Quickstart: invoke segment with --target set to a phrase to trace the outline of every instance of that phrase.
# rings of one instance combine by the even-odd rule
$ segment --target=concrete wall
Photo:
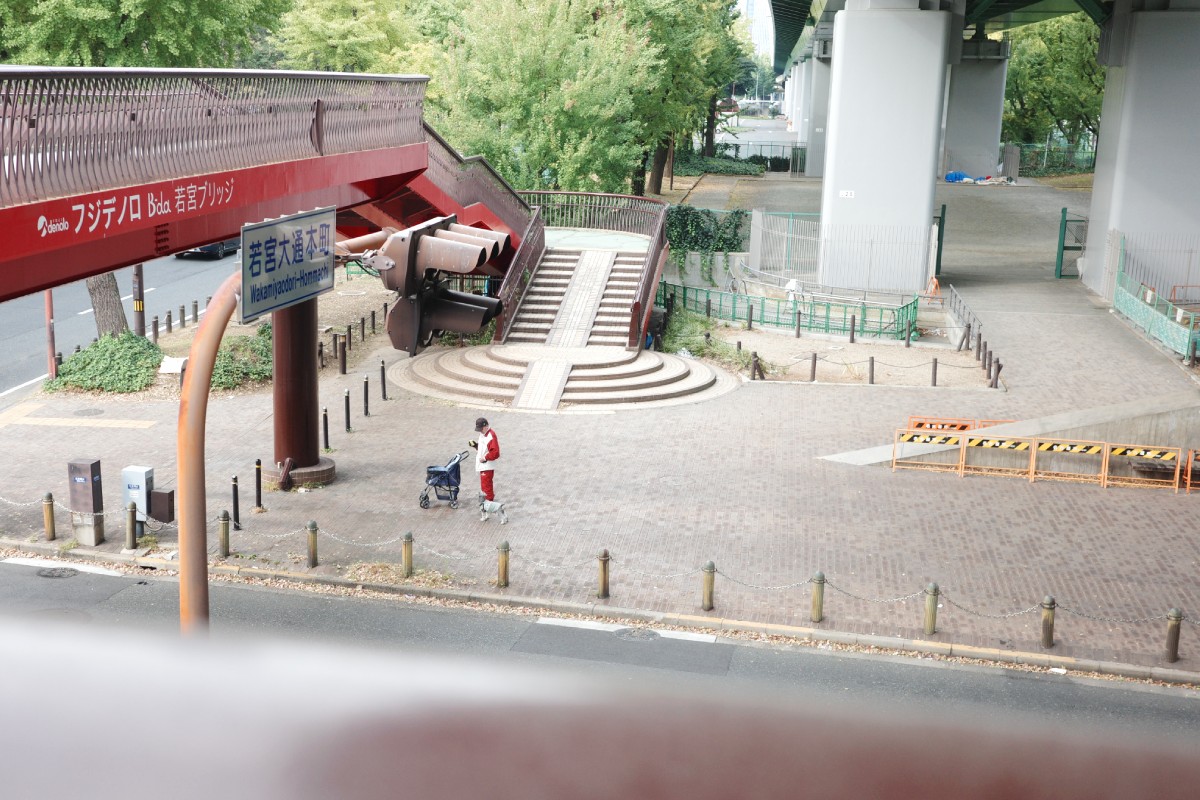
[[[996,175],[999,153],[1007,63],[1005,59],[965,59],[951,68],[946,119],[945,148],[946,156],[944,164],[947,171],[960,170],[973,177]]]

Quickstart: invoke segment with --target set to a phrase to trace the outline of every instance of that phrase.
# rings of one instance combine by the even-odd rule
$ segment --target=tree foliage
[[[293,69],[322,71],[380,73],[395,72],[415,34],[410,28],[406,4],[399,0],[295,0],[294,6],[282,18],[274,45],[282,52],[281,66]]]
[[[1105,81],[1105,69],[1095,61],[1100,29],[1084,14],[1075,14],[1016,29],[1012,34],[1012,51],[1008,66],[1003,127],[1003,140],[1014,142],[1039,142],[1058,132],[1069,144],[1077,145],[1085,135],[1097,136]]]

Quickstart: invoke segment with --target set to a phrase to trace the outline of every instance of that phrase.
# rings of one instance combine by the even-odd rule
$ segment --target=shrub
[[[58,371],[58,377],[45,383],[46,391],[57,391],[67,389],[127,393],[142,391],[153,383],[163,357],[161,349],[144,337],[127,331],[117,336],[106,335],[86,348],[66,359]]]
[[[704,157],[694,153],[686,153],[678,152],[674,164],[674,174],[678,176],[698,176],[706,173],[713,174],[747,175],[752,176],[762,175],[764,170],[763,165],[730,158],[718,157]]]
[[[215,389],[235,389],[247,383],[258,383],[270,381],[273,375],[272,330],[269,322],[259,326],[254,335],[248,336],[243,335],[227,337],[222,341],[215,361],[211,385]]]
[[[735,370],[749,370],[751,363],[751,353],[747,350],[738,351],[735,346],[714,335],[706,339],[705,332],[711,333],[718,326],[715,320],[688,311],[678,306],[670,316],[663,338],[663,351],[675,353],[686,349],[692,356],[708,359]],[[773,367],[760,358],[760,363],[766,373],[773,372]]]

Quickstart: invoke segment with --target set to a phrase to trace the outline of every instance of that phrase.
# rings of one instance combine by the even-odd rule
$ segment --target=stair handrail
[[[506,272],[497,296],[501,301],[502,309],[497,321],[493,341],[500,343],[505,341],[517,312],[528,288],[532,282],[541,263],[545,250],[544,226],[540,216],[540,208],[534,207],[530,220],[523,232],[519,248]]]
[[[641,349],[653,304],[652,297],[658,286],[669,250],[665,235],[666,211],[665,202],[649,244],[630,312],[629,340],[627,346],[631,349]]]
[[[480,202],[488,207],[515,234],[524,231],[531,220],[531,207],[525,200],[490,164],[482,155],[464,157],[423,119],[422,123],[429,149],[429,172],[434,183],[463,208]]]

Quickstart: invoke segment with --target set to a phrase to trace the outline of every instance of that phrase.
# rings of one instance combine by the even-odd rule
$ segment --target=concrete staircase
[[[415,358],[399,360],[389,372],[390,381],[419,394],[476,406],[539,410],[590,410],[650,403],[659,405],[700,400],[727,392],[739,385],[737,378],[698,361],[664,353],[627,350],[629,315],[646,253],[636,252],[548,248],[518,310],[504,344],[465,348],[433,348]]]

